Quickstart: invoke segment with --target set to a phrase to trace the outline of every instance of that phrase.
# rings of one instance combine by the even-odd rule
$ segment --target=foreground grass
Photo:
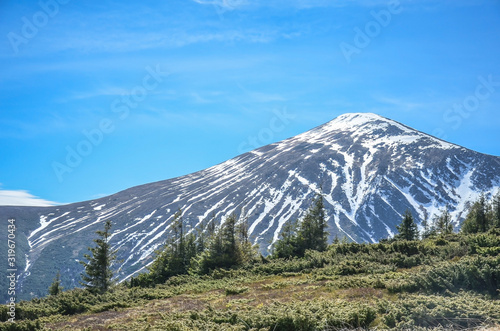
[[[466,237],[452,236],[418,242],[401,242],[370,245],[348,244],[332,245],[327,252],[309,252],[304,259],[278,260],[264,260],[237,270],[217,270],[208,275],[188,275],[173,277],[165,283],[152,288],[118,286],[105,295],[93,295],[79,289],[65,292],[57,296],[20,303],[16,311],[19,322],[0,324],[0,330],[270,330],[319,330],[382,329],[405,330],[494,328],[500,324],[500,303],[497,290],[500,279],[499,235],[494,233]],[[0,316],[6,321],[5,308]]]
[[[168,298],[148,301],[132,308],[115,308],[107,312],[82,314],[69,317],[53,316],[43,320],[48,329],[57,330],[78,330],[90,327],[94,330],[249,330],[334,330],[360,328],[407,329],[445,327],[457,329],[463,329],[500,322],[499,302],[483,295],[463,291],[452,295],[394,294],[385,289],[369,287],[351,288],[342,288],[342,280],[318,280],[313,277],[278,277],[250,280],[236,278],[229,280],[226,286],[218,286],[201,281],[193,286],[207,289],[207,291],[187,290]],[[166,295],[171,293],[167,286],[156,290],[156,295]],[[362,278],[351,276],[361,282],[366,282]]]

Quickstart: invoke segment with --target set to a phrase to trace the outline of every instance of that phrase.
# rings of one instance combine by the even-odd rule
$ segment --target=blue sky
[[[0,3],[0,204],[42,204],[75,202],[101,197],[133,186],[183,175],[217,164],[248,150],[296,135],[348,112],[373,112],[479,152],[500,156],[500,2],[483,0],[416,1],[340,0],[262,0],[82,1],[69,0],[7,1]]]

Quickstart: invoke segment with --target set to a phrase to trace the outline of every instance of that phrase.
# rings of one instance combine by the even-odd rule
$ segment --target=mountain
[[[405,210],[409,208],[419,223],[425,218],[430,219],[447,205],[454,220],[454,226],[458,228],[470,202],[477,199],[481,192],[494,193],[500,188],[500,157],[482,154],[441,140],[386,118],[373,114],[344,114],[325,124],[297,136],[259,148],[207,169],[181,177],[135,187],[101,199],[53,207],[0,207],[1,219],[16,218],[16,246],[19,291],[22,298],[45,294],[57,271],[61,271],[63,286],[67,289],[77,286],[83,269],[79,263],[95,236],[95,231],[103,228],[104,221],[110,219],[113,223],[111,242],[122,262],[117,275],[121,281],[144,269],[152,261],[155,251],[165,242],[174,213],[181,208],[185,224],[194,230],[202,221],[219,220],[232,213],[242,214],[248,219],[249,231],[253,241],[259,244],[263,253],[269,252],[272,242],[278,239],[283,223],[302,217],[309,206],[312,198],[317,193],[323,192],[331,240],[336,236],[359,242],[374,242],[394,234]],[[6,238],[7,226],[0,230]]]

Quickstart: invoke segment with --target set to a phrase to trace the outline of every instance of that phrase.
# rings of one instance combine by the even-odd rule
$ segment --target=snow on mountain
[[[323,125],[289,139],[262,147],[202,171],[176,178],[135,187],[101,199],[62,206],[46,207],[0,207],[0,213],[4,218],[15,217],[27,240],[21,253],[27,255],[20,281],[23,294],[43,295],[55,274],[60,268],[65,289],[77,286],[82,267],[78,262],[91,244],[95,231],[101,229],[105,220],[113,221],[112,245],[119,250],[118,258],[123,260],[117,276],[122,280],[145,268],[153,259],[153,252],[163,244],[168,235],[174,212],[181,208],[185,225],[194,230],[202,221],[211,221],[214,214],[217,222],[232,213],[243,214],[248,218],[249,230],[252,240],[260,245],[262,253],[268,253],[285,223],[303,216],[314,194],[323,192],[331,239],[345,236],[357,242],[374,242],[394,234],[405,210],[409,208],[419,222],[426,217],[430,219],[447,205],[450,209],[456,228],[460,225],[469,203],[477,198],[481,192],[495,193],[500,187],[500,157],[485,155],[448,143],[376,114],[344,114]]]

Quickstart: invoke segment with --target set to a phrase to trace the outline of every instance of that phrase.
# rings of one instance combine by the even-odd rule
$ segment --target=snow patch
[[[104,206],[105,208],[106,204],[101,204],[103,205],[100,205],[96,207],[93,208],[93,210],[98,211],[100,211]]]

